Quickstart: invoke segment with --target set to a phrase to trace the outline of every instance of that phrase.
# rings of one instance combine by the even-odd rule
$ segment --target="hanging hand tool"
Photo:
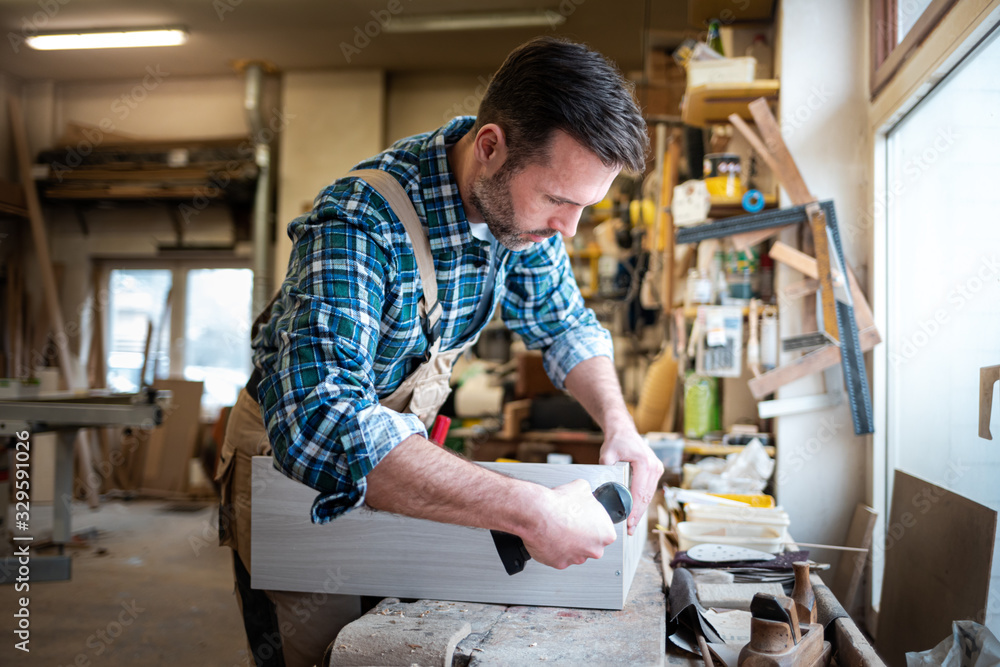
[[[515,535],[501,531],[490,530],[500,558],[508,575],[513,575],[522,571],[527,561],[531,558],[521,538]],[[593,494],[608,513],[613,523],[619,523],[625,520],[631,512],[632,506],[632,498],[628,488],[616,482],[606,482],[598,487]]]

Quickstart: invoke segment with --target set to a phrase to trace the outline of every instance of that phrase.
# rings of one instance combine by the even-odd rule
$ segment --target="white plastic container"
[[[685,521],[676,525],[680,550],[685,551],[699,544],[711,543],[755,549],[771,553],[777,553],[783,549],[783,531],[771,527],[743,524],[722,524],[710,522],[697,522]]]
[[[689,61],[687,72],[687,88],[692,88],[703,85],[714,84],[749,83],[754,81],[756,70],[756,59],[749,56],[713,60]]]
[[[710,523],[730,525],[746,525],[770,527],[781,532],[785,531],[790,524],[789,516],[782,508],[757,508],[749,506],[739,507],[693,503],[686,503],[685,508],[685,516],[688,522]]]
[[[663,464],[665,471],[674,471],[679,473],[682,466],[684,447],[684,439],[679,433],[650,432],[643,436],[650,447]]]

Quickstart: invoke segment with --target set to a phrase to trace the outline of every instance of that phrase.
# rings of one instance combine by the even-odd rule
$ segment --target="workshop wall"
[[[237,75],[221,77],[173,78],[152,66],[143,79],[58,83],[50,81],[26,82],[23,87],[23,103],[31,155],[57,144],[72,122],[94,127],[79,149],[87,152],[89,144],[103,142],[114,132],[149,139],[180,139],[230,137],[248,134],[243,109],[243,80]],[[167,209],[158,207],[89,208],[86,213],[88,232],[84,232],[72,208],[49,206],[46,211],[53,262],[62,265],[63,274],[59,286],[65,322],[86,325],[79,316],[91,290],[91,258],[95,256],[149,257],[156,254],[157,244],[175,241],[175,233]],[[229,243],[233,237],[229,215],[225,207],[208,207],[185,232],[186,243]],[[40,281],[29,274],[29,291],[39,291]],[[71,349],[77,352],[80,338],[71,335]],[[41,293],[31,295],[35,303],[40,303]],[[35,269],[34,263],[28,263],[29,272]]]
[[[384,148],[385,74],[379,70],[290,72],[283,76],[283,109],[285,121],[280,150],[277,204],[277,230],[274,257],[273,283],[275,290],[285,276],[291,244],[286,232],[287,223],[309,208],[320,190],[359,161],[376,153]]]
[[[859,226],[867,206],[866,192],[871,154],[866,137],[868,44],[864,3],[816,3],[809,0],[785,0],[780,6],[781,54],[777,54],[782,80],[780,110],[782,134],[810,190],[821,199],[834,199],[846,258],[852,264],[864,288],[872,242],[870,229]],[[851,417],[846,402],[834,408],[777,418],[776,430],[778,446],[776,477],[777,498],[789,514],[796,539],[813,543],[842,544],[856,503],[866,501],[871,438],[854,436]],[[781,337],[803,332],[803,304],[786,299],[781,305]],[[823,374],[815,374],[781,388],[778,399],[823,393]],[[776,274],[777,290],[801,278],[798,273],[779,264]],[[814,555],[819,560],[836,563],[836,554],[825,550]],[[789,230],[781,234],[781,240],[795,244],[795,231]]]
[[[437,128],[454,117],[462,115],[475,115],[480,101],[485,93],[491,73],[486,72],[479,74],[413,73],[394,73],[387,77],[386,143],[390,144],[397,139],[432,130]]]

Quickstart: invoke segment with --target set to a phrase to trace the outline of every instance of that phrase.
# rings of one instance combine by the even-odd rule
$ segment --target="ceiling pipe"
[[[253,287],[251,320],[264,309],[271,297],[269,261],[270,239],[270,218],[271,200],[270,177],[271,148],[268,139],[272,138],[274,134],[265,131],[261,108],[262,104],[265,71],[263,63],[251,62],[245,66],[245,84],[244,107],[255,151],[255,160],[258,167],[258,173],[252,219],[252,251]]]

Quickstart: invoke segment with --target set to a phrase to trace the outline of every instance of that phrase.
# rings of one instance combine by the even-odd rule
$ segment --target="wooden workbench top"
[[[420,664],[443,664],[476,667],[535,664],[556,665],[602,664],[607,665],[663,665],[665,658],[665,633],[666,601],[660,571],[647,552],[640,560],[625,607],[620,611],[613,611],[532,606],[511,606],[428,600],[406,602],[387,597],[361,619],[345,627],[330,649],[330,665],[393,664],[400,656]],[[465,634],[450,646],[445,633]],[[422,636],[429,638],[437,632],[433,642],[416,639]],[[445,652],[453,650],[450,660]]]

